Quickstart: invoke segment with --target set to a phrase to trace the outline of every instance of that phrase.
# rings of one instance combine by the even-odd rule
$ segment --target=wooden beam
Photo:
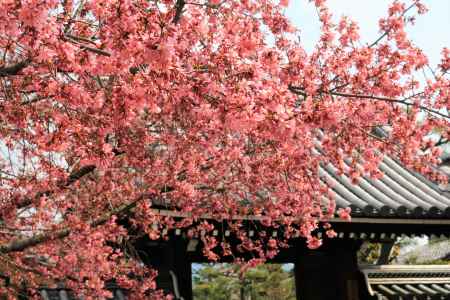
[[[343,220],[339,218],[332,218],[328,221],[331,223],[357,223],[380,224],[412,224],[435,225],[450,225],[450,219],[419,219],[385,218],[373,218],[353,217],[351,221]],[[161,209],[152,209],[153,212],[158,215],[176,217],[191,217],[194,216],[190,213],[181,212],[177,211]],[[251,215],[247,216],[243,215],[233,215],[228,219],[235,220],[243,220],[258,221],[269,220],[269,218],[264,216],[255,216]],[[200,217],[206,219],[217,219],[217,217],[212,214],[205,214]]]

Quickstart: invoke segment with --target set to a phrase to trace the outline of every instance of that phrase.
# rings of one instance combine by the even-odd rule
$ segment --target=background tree
[[[279,264],[264,264],[248,270],[244,273],[240,273],[240,265],[221,264],[223,265],[204,265],[198,268],[193,277],[193,289],[195,298],[201,300],[203,299],[222,300],[226,299],[239,300],[243,299],[248,300],[254,300],[258,299],[265,300],[277,300],[282,299],[286,300],[295,299],[295,285],[293,273],[293,269],[287,269]]]
[[[409,167],[436,178],[433,166],[437,164],[440,150],[436,145],[448,142],[450,50],[444,48],[441,62],[423,85],[417,76],[429,68],[426,55],[407,38],[405,28],[417,13],[424,13],[427,9],[417,0],[406,5],[395,0],[379,23],[380,37],[371,44],[360,43],[357,24],[345,17],[334,23],[324,0],[314,0],[321,23],[321,37],[314,51],[306,54],[298,38],[299,32],[284,15],[287,0],[210,1],[158,0],[60,0],[23,1],[3,0],[0,5],[0,222],[1,293],[13,296],[24,283],[33,291],[40,285],[62,281],[78,292],[98,298],[110,295],[104,288],[104,282],[115,278],[118,284],[133,291],[138,299],[147,298],[154,288],[154,272],[143,265],[130,247],[137,236],[131,232],[140,232],[155,240],[162,236],[165,229],[184,228],[208,212],[218,219],[228,219],[234,215],[259,215],[265,225],[283,225],[286,235],[275,239],[261,235],[259,240],[251,241],[236,221],[232,231],[241,241],[242,247],[262,259],[274,256],[285,239],[299,235],[305,238],[310,249],[322,244],[311,232],[335,214],[335,205],[328,181],[318,175],[319,165],[331,163],[356,182],[361,175],[382,176],[377,166],[385,153],[396,157]],[[193,224],[190,233],[205,232],[204,252],[211,259],[230,254],[226,244],[218,251],[212,225],[205,221]],[[173,210],[186,217],[181,222],[154,212],[155,205]],[[130,232],[116,221],[125,218],[136,228]],[[341,209],[337,213],[344,218],[349,218],[349,211]],[[384,128],[383,134],[374,134],[374,128]],[[432,132],[441,133],[438,142]]]
[[[394,264],[403,249],[404,252],[405,248],[417,246],[417,240],[407,237],[397,239],[392,245],[388,254],[387,261],[382,263],[380,262],[380,258],[383,245],[382,243],[365,242],[361,247],[358,253],[358,262],[361,264],[388,264],[394,262]]]

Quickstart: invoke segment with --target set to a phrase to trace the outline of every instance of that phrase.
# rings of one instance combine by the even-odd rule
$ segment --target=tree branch
[[[53,96],[49,95],[51,96],[37,96],[22,102],[19,104],[23,106],[31,104],[36,103],[42,100],[52,98]]]
[[[16,75],[22,70],[28,66],[31,62],[31,59],[27,59],[10,66],[6,66],[0,67],[0,77],[4,77],[9,76]]]
[[[96,165],[86,165],[88,166],[84,166],[77,170],[72,172],[69,176],[67,180],[60,185],[63,187],[67,187],[83,177],[91,173],[96,169]],[[24,198],[19,204],[18,202],[17,208],[21,209],[33,203],[33,199],[32,198]],[[53,191],[48,190],[46,191],[37,193],[34,198],[35,199],[37,199],[43,196],[47,196],[52,195]]]
[[[68,36],[67,34],[62,38],[77,45],[82,49],[85,50],[101,55],[106,56],[111,56],[111,53],[108,52],[101,49],[96,48],[88,46],[85,44],[80,42],[80,40],[84,41],[84,38],[77,37],[69,34]]]
[[[381,101],[393,103],[403,104],[403,105],[415,107],[432,114],[435,114],[447,119],[450,119],[450,116],[429,108],[425,106],[413,103],[407,102],[405,101],[409,98],[403,99],[398,99],[379,96],[359,94],[354,94],[337,92],[333,91],[318,91],[319,94],[324,94],[343,97],[349,98],[360,99],[365,99]],[[295,94],[300,95],[307,98],[307,95],[303,88],[289,85],[288,89]]]
[[[436,147],[444,145],[449,143],[449,141],[450,140],[441,138],[434,146]]]
[[[71,34],[66,33],[65,36],[69,38],[74,40],[86,42],[94,45],[95,47],[96,45],[96,43],[92,40],[88,38],[80,36],[75,36]]]
[[[49,232],[35,235],[30,237],[17,240],[1,245],[0,246],[0,253],[5,254],[15,252],[19,252],[31,247],[50,241],[60,239],[67,237],[74,230],[70,228],[66,228],[53,232]],[[152,195],[142,195],[129,203],[124,204],[108,212],[96,219],[87,223],[94,228],[103,224],[110,220],[112,216],[117,215],[121,215],[125,214],[135,207],[139,201],[151,196]]]
[[[185,4],[186,4],[185,0],[177,0],[176,4],[175,5],[175,15],[173,19],[173,23],[176,24],[178,23],[181,18]]]
[[[86,175],[93,172],[96,168],[96,166],[94,165],[87,165],[82,167],[76,171],[71,173],[68,178],[64,185],[65,186],[67,187],[68,186],[80,179]]]
[[[105,56],[110,56],[112,55],[108,52],[100,49],[87,46],[88,45],[79,44],[79,47],[82,49],[87,50],[94,53]]]

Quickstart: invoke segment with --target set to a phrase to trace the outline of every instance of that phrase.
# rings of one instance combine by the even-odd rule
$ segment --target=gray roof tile
[[[379,168],[385,175],[380,179],[373,179],[366,176],[360,179],[359,184],[352,184],[351,179],[344,175],[338,175],[337,169],[330,164],[319,169],[319,174],[323,179],[331,184],[336,196],[335,200],[338,207],[352,207],[352,216],[381,217],[412,218],[432,218],[450,219],[450,194],[444,191],[440,191],[438,185],[428,180],[423,177],[408,170],[392,158],[385,157]]]
[[[372,266],[363,266],[360,268],[364,275],[369,295],[377,297],[373,299],[393,299],[398,300],[403,299],[428,299],[427,297],[432,296],[436,299],[450,299],[450,266],[410,265],[412,266],[392,265],[386,265]]]

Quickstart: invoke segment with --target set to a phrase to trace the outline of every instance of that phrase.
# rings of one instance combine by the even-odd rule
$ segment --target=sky
[[[418,16],[416,20],[416,25],[407,27],[407,32],[414,43],[420,47],[428,56],[432,66],[438,64],[440,60],[440,54],[443,47],[450,47],[450,0],[421,0],[429,9],[427,14]],[[360,29],[360,35],[364,43],[369,43],[374,41],[379,36],[378,25],[378,21],[381,17],[386,16],[388,7],[392,0],[328,0],[327,2],[335,18],[345,15],[356,21],[359,25]],[[306,50],[310,53],[318,39],[320,31],[320,26],[314,4],[306,0],[291,0],[286,12],[288,16],[297,27],[301,29],[300,36],[301,40]],[[405,0],[404,2],[408,5],[413,1]]]

